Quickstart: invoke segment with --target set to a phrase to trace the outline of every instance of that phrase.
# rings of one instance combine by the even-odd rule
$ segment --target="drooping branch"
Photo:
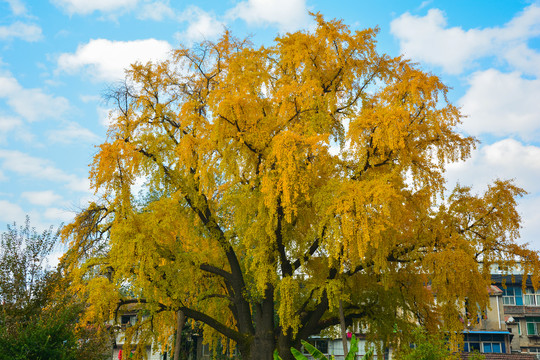
[[[197,186],[193,189],[188,188],[189,181],[179,181],[180,185],[186,201],[189,206],[199,218],[204,226],[221,247],[225,254],[231,270],[230,282],[231,286],[234,290],[235,302],[237,306],[238,321],[238,325],[244,332],[254,333],[254,329],[251,318],[251,312],[249,304],[244,296],[245,292],[245,284],[241,267],[237,256],[233,248],[228,241],[223,231],[215,219],[210,208],[208,201],[205,195],[199,192]],[[143,149],[139,149],[140,152],[164,169],[165,174],[171,178],[170,169],[166,166],[158,161],[157,157],[151,153]]]
[[[123,299],[118,302],[114,311],[114,317],[115,321],[116,321],[118,314],[118,312],[122,306],[133,304],[147,304],[149,303],[146,299],[142,298],[144,299]],[[171,309],[161,303],[156,303],[159,307],[158,313],[159,312],[163,311],[172,310]]]
[[[215,319],[204,313],[196,310],[185,307],[181,307],[177,309],[184,312],[186,316],[198,321],[202,322],[207,325],[214,329],[225,336],[239,343],[243,343],[246,339],[242,332],[237,331],[229,327]]]
[[[245,283],[242,270],[237,256],[233,248],[227,240],[223,230],[221,229],[212,215],[206,197],[201,194],[200,196],[203,200],[203,210],[193,205],[193,208],[199,216],[204,225],[217,240],[221,246],[225,253],[231,270],[230,276],[231,286],[234,290],[234,295],[238,318],[237,319],[239,329],[243,332],[247,332],[253,334],[255,330],[253,326],[251,315],[251,310],[248,302],[245,298]],[[186,194],[186,199],[188,198]]]
[[[206,324],[225,336],[230,338],[237,342],[241,342],[245,340],[245,337],[239,332],[229,327],[212,317],[197,310],[189,308],[185,306],[181,306],[177,308],[172,308],[159,303],[151,303],[159,306],[158,312],[165,311],[183,311],[186,316]],[[150,302],[145,299],[125,299],[118,302],[117,306],[114,312],[116,319],[119,309],[123,306],[131,304],[149,304]]]
[[[317,333],[331,326],[339,325],[340,321],[338,315],[333,317],[326,318],[323,320],[319,321],[313,329],[314,333]],[[344,315],[344,321],[347,326],[351,326],[354,320],[367,316],[370,313],[360,310],[355,311],[357,312],[350,312]]]

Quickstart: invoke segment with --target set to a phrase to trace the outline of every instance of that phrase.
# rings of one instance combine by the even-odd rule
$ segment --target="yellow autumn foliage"
[[[538,254],[516,243],[520,221],[515,199],[525,193],[510,182],[498,180],[483,194],[473,194],[468,187],[458,187],[445,198],[444,165],[469,157],[476,141],[455,131],[463,116],[447,99],[448,88],[434,75],[403,58],[377,53],[374,30],[352,31],[340,21],[328,21],[316,14],[317,27],[311,32],[298,32],[277,37],[273,46],[257,48],[226,33],[215,43],[207,42],[194,49],[177,49],[169,61],[131,65],[124,85],[109,95],[116,108],[106,142],[99,147],[89,174],[98,199],[65,228],[64,235],[71,247],[64,260],[69,265],[77,286],[91,301],[87,319],[114,318],[117,309],[134,302],[149,317],[138,325],[141,332],[166,346],[173,341],[176,313],[181,310],[194,323],[201,324],[207,343],[234,342],[245,359],[270,359],[276,347],[283,358],[290,358],[288,348],[338,322],[338,304],[341,299],[347,323],[358,322],[373,340],[379,339],[390,345],[408,332],[394,333],[396,326],[404,330],[419,322],[428,327],[460,331],[459,317],[465,301],[477,303],[480,310],[487,306],[490,267],[496,263],[508,269],[520,260],[528,272],[538,269]]]

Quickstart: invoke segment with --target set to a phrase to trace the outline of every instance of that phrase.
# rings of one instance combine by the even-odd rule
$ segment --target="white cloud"
[[[540,251],[540,239],[537,237],[540,232],[540,211],[537,210],[540,208],[540,196],[527,196],[519,201],[518,210],[522,217],[522,225],[523,227],[520,233],[522,241],[530,243],[532,248]]]
[[[540,146],[525,145],[520,142],[513,139],[505,139],[486,146],[481,147],[473,153],[471,158],[464,162],[451,163],[447,167],[447,172],[448,184],[451,189],[458,180],[463,185],[473,185],[480,190],[497,179],[515,179],[515,183],[529,192],[534,194],[540,192],[540,160]]]
[[[489,41],[485,34],[478,31],[472,32],[466,32],[460,28],[445,29],[447,24],[443,12],[437,9],[430,9],[425,17],[419,17],[406,13],[391,22],[391,33],[400,39],[401,52],[408,57],[425,62],[442,66],[449,73],[459,73],[468,59],[474,56],[481,56],[489,47]]]
[[[8,40],[17,38],[25,41],[34,42],[40,40],[42,37],[42,31],[40,27],[34,24],[27,24],[20,22],[16,22],[12,24],[5,26],[0,26],[0,40]]]
[[[25,6],[22,2],[21,0],[5,0],[9,5],[13,14],[16,15],[24,15],[26,12],[27,11]]]
[[[124,69],[129,68],[130,64],[138,61],[143,62],[162,60],[168,56],[172,49],[171,45],[168,42],[154,39],[127,41],[113,41],[105,39],[94,39],[83,45],[79,45],[75,53],[62,53],[58,59],[58,66],[60,70],[70,73],[74,73],[83,69],[88,71],[95,81],[112,81],[123,79],[125,74]]]
[[[525,79],[515,72],[506,74],[493,69],[484,71],[475,73],[469,79],[470,86],[466,93],[459,101],[463,113],[468,116],[460,127],[474,136],[487,133],[499,136],[512,134],[517,135],[526,140],[534,140],[540,130],[540,103],[538,99],[540,92],[540,79],[531,80]]]
[[[14,77],[9,74],[0,74],[0,98],[9,96],[13,93],[19,91],[21,88],[20,84],[17,81]]]
[[[0,74],[0,99],[5,98],[7,102],[15,112],[29,121],[43,120],[49,118],[61,118],[68,109],[69,105],[68,100],[62,97],[57,97],[44,93],[42,89],[24,89],[10,73]]]
[[[305,0],[277,0],[273,1],[263,0],[248,0],[239,3],[232,9],[228,12],[227,16],[234,19],[238,18],[242,19],[251,25],[265,25],[270,24],[278,27],[280,31],[293,31],[309,27],[311,22]]]
[[[500,39],[505,41],[514,40],[524,40],[532,36],[536,36],[540,35],[540,7],[536,4],[532,4],[523,10],[519,15],[515,17],[501,29],[497,28],[499,32],[497,35]]]
[[[48,181],[60,183],[64,183],[67,188],[74,191],[89,192],[89,183],[88,179],[79,177],[75,175],[66,173],[62,170],[55,167],[51,164],[50,160],[41,158],[34,157],[16,150],[0,150],[0,159],[2,162],[1,167],[3,171],[11,171],[24,176],[38,179],[41,181]]]
[[[427,1],[423,1],[419,6],[418,9],[421,9],[426,7],[431,4],[433,0],[425,0]]]
[[[391,33],[400,40],[401,52],[410,58],[442,67],[444,71],[453,74],[459,74],[466,68],[482,57],[493,56],[505,60],[518,70],[533,74],[539,74],[538,53],[527,47],[527,40],[540,35],[540,7],[534,4],[526,8],[509,22],[502,27],[463,30],[460,26],[448,28],[444,13],[437,9],[432,9],[424,16],[417,16],[406,13],[391,22]],[[525,48],[525,59],[517,55],[519,53],[523,54]]]
[[[33,121],[42,120],[48,118],[61,118],[64,113],[68,110],[69,105],[68,100],[62,97],[55,97],[45,93],[40,89],[21,89],[21,93],[13,94],[9,97],[8,102],[14,109],[19,114],[29,121]]]
[[[169,2],[159,1],[155,1],[153,2],[147,2],[142,5],[138,14],[138,18],[144,20],[149,20],[160,21],[166,18],[174,18],[175,14],[174,10],[169,6]]]
[[[76,14],[83,15],[87,15],[96,11],[105,12],[109,12],[132,9],[138,4],[138,0],[64,0],[53,0],[54,4],[61,8],[70,15]]]
[[[15,129],[20,127],[22,125],[22,121],[19,119],[15,117],[7,116],[1,116],[0,114],[0,141],[4,141],[6,137],[9,132]]]
[[[505,49],[502,55],[506,60],[509,63],[516,69],[521,72],[534,75],[539,78],[540,74],[540,53],[537,52],[528,47],[526,44],[521,44]]]
[[[80,95],[79,97],[84,103],[95,102],[102,100],[102,97],[98,95]]]
[[[62,197],[50,190],[45,191],[36,191],[22,192],[21,197],[25,199],[32,204],[37,205],[46,206],[50,206],[55,203],[61,202]]]
[[[21,118],[13,116],[0,114],[0,143],[1,147],[5,147],[5,145],[11,142],[20,141],[24,142],[27,145],[33,145],[38,144],[34,136],[24,123]]]
[[[49,208],[47,208],[44,213],[44,217],[49,220],[56,221],[58,221],[66,223],[70,222],[74,219],[75,215],[74,211],[69,211],[64,209],[53,207]]]
[[[74,175],[69,175],[67,179],[66,180],[68,181],[66,185],[67,188],[73,191],[88,193],[92,193],[93,192],[90,188],[90,180],[87,178],[81,178]]]
[[[98,107],[97,110],[99,122],[103,127],[108,128],[111,123],[111,116],[114,116],[114,110],[109,108],[102,107]]]
[[[98,11],[104,15],[103,19],[111,19],[116,20],[118,16],[128,12],[135,12],[138,19],[160,21],[167,18],[175,18],[176,14],[169,4],[169,0],[80,0],[52,0],[53,3],[69,14],[88,15]]]
[[[12,171],[21,175],[28,175],[45,180],[56,181],[64,181],[67,176],[63,171],[52,166],[49,160],[33,157],[24,153],[14,150],[0,150],[0,157],[3,161],[3,169],[6,170]]]
[[[19,224],[23,224],[25,220],[26,215],[22,208],[18,205],[5,200],[0,200],[0,219],[4,222],[13,223],[14,221]]]
[[[188,21],[188,28],[184,32],[176,34],[176,38],[180,42],[188,45],[194,42],[206,40],[211,40],[216,38],[224,32],[225,24],[217,19],[212,15],[195,6],[191,6],[181,14],[180,19]]]
[[[48,133],[48,138],[50,142],[64,143],[65,144],[76,142],[96,142],[100,140],[99,136],[98,136],[88,129],[84,128],[79,124],[74,122],[70,122],[72,123],[65,124],[65,128],[53,130]]]

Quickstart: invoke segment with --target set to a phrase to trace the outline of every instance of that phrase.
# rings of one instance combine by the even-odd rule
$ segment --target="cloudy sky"
[[[80,208],[84,207],[92,195],[88,188],[88,167],[97,145],[105,140],[108,109],[101,95],[122,78],[126,67],[132,62],[162,59],[179,44],[191,45],[205,39],[214,40],[228,27],[237,38],[250,35],[255,45],[270,44],[276,34],[310,28],[313,24],[308,12],[320,12],[327,18],[341,18],[354,29],[379,26],[379,50],[395,56],[401,54],[421,64],[422,68],[438,75],[452,88],[450,98],[468,116],[459,131],[476,136],[482,142],[469,161],[448,166],[448,182],[471,185],[479,192],[496,178],[511,178],[530,193],[519,201],[523,220],[522,240],[540,251],[540,71],[540,3],[532,1],[455,1],[275,0],[201,0],[197,1],[163,0],[0,0],[0,231],[8,223],[24,221],[25,214],[29,214],[33,225],[40,227],[68,222]]]

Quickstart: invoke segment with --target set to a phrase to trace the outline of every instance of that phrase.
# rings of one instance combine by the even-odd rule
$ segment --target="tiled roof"
[[[526,282],[526,286],[527,286],[531,287],[532,285],[531,277],[527,275],[528,276],[521,275],[517,275],[511,276],[513,275],[492,274],[491,277],[492,283],[498,286],[502,284],[504,281],[506,286],[521,286],[523,282],[523,278],[525,277]]]
[[[499,287],[495,285],[491,285],[488,291],[491,295],[502,295],[503,293],[503,292]]]

